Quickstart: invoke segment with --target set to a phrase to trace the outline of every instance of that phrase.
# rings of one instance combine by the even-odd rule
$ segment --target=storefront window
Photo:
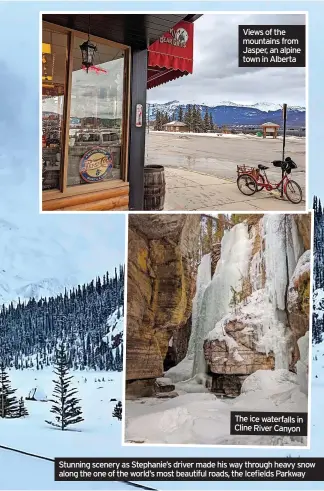
[[[83,67],[80,46],[87,38],[75,36],[73,50],[73,64],[69,129],[69,143],[67,181],[67,186],[74,186],[82,184],[102,182],[121,178],[121,156],[122,134],[124,51],[117,47],[113,47],[108,44],[95,43],[97,48],[94,60],[94,65],[87,70]]]
[[[60,174],[62,158],[63,143],[62,134],[63,112],[65,89],[66,63],[67,51],[67,34],[55,32],[43,27],[42,37],[42,186],[43,190],[52,189],[56,189],[60,187]]]

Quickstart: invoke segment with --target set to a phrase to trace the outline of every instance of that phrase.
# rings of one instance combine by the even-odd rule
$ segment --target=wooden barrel
[[[164,209],[165,193],[165,182],[164,167],[159,165],[150,165],[144,167],[144,210],[149,211],[160,211]]]

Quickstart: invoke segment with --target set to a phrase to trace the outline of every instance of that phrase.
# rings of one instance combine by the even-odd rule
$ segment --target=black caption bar
[[[230,435],[263,435],[298,436],[307,436],[307,413],[291,413],[257,412],[231,412],[230,431]]]
[[[285,26],[279,25],[275,26],[269,25],[260,25],[256,26],[246,25],[239,25],[238,45],[239,59],[238,67],[305,67],[305,60],[306,34],[305,25],[291,25]]]
[[[298,481],[302,479],[308,481],[323,481],[323,472],[324,458],[261,458],[239,459],[232,458],[216,459],[203,458],[199,459],[154,458],[150,459],[142,458],[78,458],[55,458],[55,481],[113,481],[117,480],[124,481],[132,480],[141,481],[223,481],[238,481],[243,479],[249,481],[269,480],[282,481]]]

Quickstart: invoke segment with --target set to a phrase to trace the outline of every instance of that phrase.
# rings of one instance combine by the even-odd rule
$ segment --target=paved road
[[[214,176],[223,179],[229,179],[236,182],[236,164],[244,164],[254,166],[260,164],[269,165],[268,177],[275,182],[280,180],[281,170],[272,166],[271,161],[282,158],[282,139],[265,139],[247,135],[240,137],[222,136],[216,137],[193,135],[188,136],[154,132],[149,132],[146,139],[146,164],[156,164],[171,168],[181,168]],[[305,153],[305,139],[287,137],[285,156],[290,156],[296,163],[298,168],[292,172],[293,179],[299,183],[303,190],[305,198]]]

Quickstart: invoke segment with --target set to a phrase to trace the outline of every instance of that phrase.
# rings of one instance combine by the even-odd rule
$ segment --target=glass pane
[[[96,43],[97,50],[94,56],[93,64],[88,71],[82,65],[82,55],[80,45],[88,39],[76,36],[74,40],[70,124],[67,186],[71,186],[117,179],[121,178],[121,151],[122,129],[124,54],[118,47],[112,47],[104,43],[100,44]]]
[[[43,190],[60,188],[60,172],[61,166],[63,145],[62,132],[63,111],[65,87],[66,64],[67,48],[67,35],[63,33],[59,33],[43,28],[42,35],[42,139],[42,186]]]

